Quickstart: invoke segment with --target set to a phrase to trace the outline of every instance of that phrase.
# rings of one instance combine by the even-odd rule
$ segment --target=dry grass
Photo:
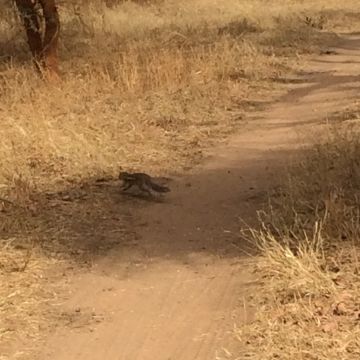
[[[48,300],[54,295],[47,293],[45,285],[55,279],[46,280],[45,274],[54,266],[50,259],[56,257],[58,245],[62,248],[73,241],[105,235],[110,239],[128,236],[123,228],[120,235],[103,232],[114,230],[106,223],[93,228],[102,214],[98,211],[118,212],[117,226],[126,222],[108,195],[91,193],[84,206],[71,195],[56,194],[50,202],[45,191],[68,190],[71,181],[79,192],[80,184],[90,177],[105,173],[115,174],[119,166],[157,173],[179,171],[200,161],[204,150],[241,126],[246,117],[245,102],[249,100],[268,98],[274,90],[280,89],[283,78],[294,72],[307,54],[312,54],[335,39],[331,31],[357,30],[359,14],[357,1],[347,1],[345,5],[335,1],[272,1],[271,6],[264,0],[166,0],[148,1],[145,7],[137,2],[109,1],[110,8],[100,1],[85,2],[79,9],[79,2],[59,1],[62,23],[61,60],[64,81],[57,85],[48,85],[40,81],[33,72],[22,30],[12,8],[0,8],[0,47],[6,51],[0,58],[0,112],[2,121],[0,149],[0,195],[13,201],[15,205],[5,204],[2,213],[0,271],[1,280],[0,299],[0,338],[6,335],[8,341],[36,334],[33,324],[37,323],[40,329],[46,322],[42,314],[49,310]],[[25,268],[21,268],[29,244],[35,243],[32,256]],[[38,243],[47,250],[46,258]]]
[[[9,359],[20,359],[31,350],[36,342],[40,340],[43,332],[53,327],[52,321],[56,312],[57,292],[57,288],[49,280],[52,276],[52,272],[56,262],[29,248],[24,248],[17,245],[13,245],[8,239],[6,242],[1,241],[0,264],[0,315],[1,319],[0,324],[0,359],[7,359],[6,355],[9,355]],[[14,346],[15,340],[17,345]]]
[[[358,118],[359,109],[357,105],[352,111],[348,109],[344,115],[343,120],[351,119],[331,128],[325,139],[310,150],[301,162],[290,170],[288,181],[270,197],[270,208],[260,214],[261,230],[250,230],[251,238],[256,240],[261,253],[258,268],[259,275],[263,280],[263,290],[255,300],[259,307],[257,319],[253,324],[238,330],[237,334],[244,347],[244,352],[241,356],[252,359],[358,359],[360,354],[360,295],[359,291],[360,281],[360,222],[359,211],[360,157],[359,126],[351,120]]]
[[[167,1],[160,5],[141,6],[128,2],[109,9],[97,2],[84,5],[80,10],[64,3],[60,6],[63,25],[61,51],[64,83],[51,87],[38,81],[29,65],[27,49],[18,21],[12,15],[1,25],[3,46],[14,57],[12,61],[2,64],[0,85],[3,138],[0,148],[1,160],[0,182],[6,186],[13,184],[13,176],[20,176],[36,186],[52,186],[65,178],[83,178],[102,172],[114,173],[120,166],[157,172],[178,170],[200,160],[203,148],[210,145],[214,139],[220,139],[241,125],[245,115],[241,104],[243,100],[264,96],[274,89],[274,82],[295,70],[302,54],[316,52],[320,44],[325,45],[332,37],[305,23],[305,17],[310,16],[313,22],[328,10],[337,8],[333,3],[324,8],[305,2],[301,7],[292,1],[283,2],[275,1],[269,12],[263,1]],[[329,30],[333,28],[336,15],[325,16]],[[337,15],[341,17],[354,8],[350,4]],[[166,159],[168,167],[164,169],[162,165]]]

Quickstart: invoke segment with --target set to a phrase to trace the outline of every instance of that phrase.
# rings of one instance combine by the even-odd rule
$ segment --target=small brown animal
[[[153,182],[152,177],[144,173],[136,173],[120,172],[119,179],[123,181],[122,191],[126,191],[135,185],[141,190],[151,196],[152,194],[150,190],[152,190],[156,192],[161,193],[169,192],[170,190],[168,187],[157,184]]]

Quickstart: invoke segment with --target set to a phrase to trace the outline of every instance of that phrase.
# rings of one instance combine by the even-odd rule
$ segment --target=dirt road
[[[60,328],[49,338],[39,359],[64,360],[207,360],[219,358],[225,354],[223,347],[231,351],[235,346],[232,334],[233,325],[248,320],[251,316],[251,303],[245,298],[252,291],[252,277],[246,262],[237,252],[239,221],[240,216],[249,220],[254,217],[258,201],[270,183],[269,178],[279,164],[289,155],[306,131],[319,124],[335,111],[341,110],[358,95],[360,67],[360,37],[344,37],[335,54],[322,55],[307,65],[300,80],[289,84],[289,92],[262,113],[253,113],[243,133],[236,135],[226,144],[215,149],[207,161],[195,171],[170,183],[172,191],[161,204],[137,201],[132,214],[137,237],[129,246],[112,250],[109,255],[95,263],[89,272],[75,275],[70,279],[73,292],[65,305],[68,310],[91,317],[92,321],[79,327]]]

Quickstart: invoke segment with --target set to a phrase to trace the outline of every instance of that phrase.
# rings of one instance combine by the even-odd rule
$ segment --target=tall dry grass
[[[270,92],[274,87],[274,80],[284,76],[295,69],[301,55],[314,51],[320,46],[324,46],[332,37],[305,23],[305,17],[310,16],[315,24],[324,15],[326,28],[332,31],[341,18],[355,14],[355,1],[340,9],[335,2],[319,2],[273,1],[270,7],[267,1],[197,1],[168,1],[141,6],[133,2],[123,2],[110,8],[101,2],[89,2],[80,6],[71,2],[60,2],[62,24],[61,59],[64,82],[56,86],[50,86],[37,79],[30,65],[28,51],[19,21],[11,9],[3,10],[0,38],[9,58],[1,63],[0,90],[3,138],[0,147],[0,182],[3,186],[14,185],[14,178],[28,179],[30,186],[51,186],[68,178],[83,178],[99,172],[114,172],[120,166],[157,172],[178,170],[201,159],[202,150],[216,139],[222,138],[241,125],[245,115],[241,101]],[[166,160],[167,168],[162,167]]]
[[[360,313],[360,296],[359,292],[360,280],[360,219],[359,215],[360,149],[358,119],[359,110],[357,106],[352,112],[344,113],[343,120],[352,119],[330,129],[320,142],[314,145],[298,163],[290,169],[288,178],[270,197],[269,207],[259,214],[260,230],[251,229],[244,233],[257,242],[260,254],[257,270],[263,284],[263,289],[254,300],[258,307],[257,320],[252,324],[238,330],[237,335],[244,347],[242,355],[252,359],[315,359],[319,360],[332,359],[358,359],[360,354],[360,333],[359,329]],[[338,121],[341,114],[337,114]]]

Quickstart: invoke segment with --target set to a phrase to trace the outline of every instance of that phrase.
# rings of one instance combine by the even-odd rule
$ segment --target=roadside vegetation
[[[359,104],[355,105],[342,114],[333,114],[337,122],[318,135],[322,140],[306,150],[304,155],[298,160],[298,165],[291,167],[287,179],[269,196],[269,206],[259,213],[260,230],[247,230],[244,235],[257,243],[260,253],[257,264],[257,272],[261,281],[260,290],[254,300],[257,307],[256,321],[236,332],[244,352],[240,358],[261,359],[358,359],[360,355],[360,244],[359,189],[360,179]]]

